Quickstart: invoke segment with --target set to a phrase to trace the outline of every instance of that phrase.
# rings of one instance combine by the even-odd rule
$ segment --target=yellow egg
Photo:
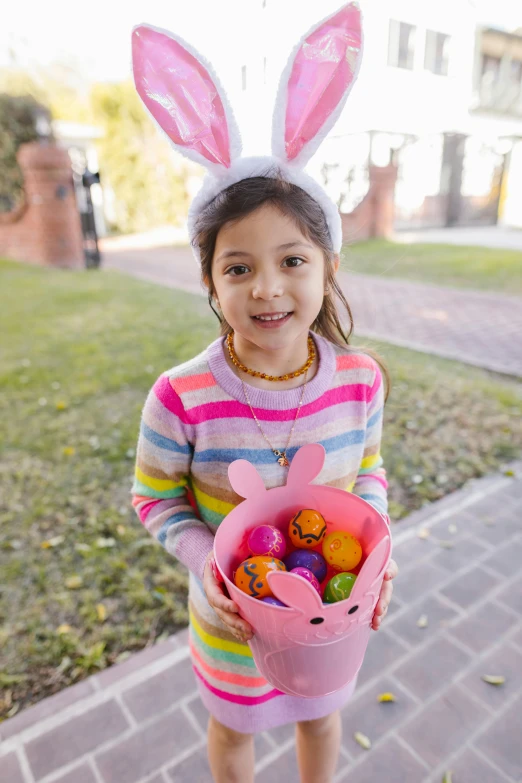
[[[319,512],[309,509],[304,509],[296,514],[291,521],[289,527],[289,535],[292,542],[297,548],[312,548],[318,545],[326,534],[326,527],[325,520]]]
[[[286,567],[282,561],[269,556],[255,556],[247,559],[240,564],[234,575],[234,581],[237,587],[244,592],[249,595],[256,598],[260,598],[273,595],[268,584],[267,576],[269,572],[277,570],[286,570]]]
[[[324,556],[328,564],[337,570],[346,571],[350,571],[358,565],[362,557],[362,549],[360,544],[357,539],[348,533],[341,531],[337,531],[329,534],[324,538],[322,548]]]

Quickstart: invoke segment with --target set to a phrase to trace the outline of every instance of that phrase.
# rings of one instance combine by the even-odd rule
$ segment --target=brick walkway
[[[389,615],[381,631],[372,635],[354,699],[343,712],[343,749],[337,779],[346,783],[440,783],[445,770],[452,769],[454,783],[514,783],[522,780],[522,534],[519,511],[522,501],[522,465],[515,465],[516,478],[497,475],[481,479],[403,520],[394,538],[394,555],[401,567]],[[5,783],[202,783],[211,781],[206,759],[205,734],[207,715],[197,695],[184,632],[40,703],[0,725],[0,780]],[[256,737],[258,780],[267,778],[273,783],[298,783],[291,725]],[[354,731],[364,732],[374,744],[367,752],[353,740]],[[503,686],[487,685],[480,677],[485,674],[502,675],[507,679]],[[396,703],[378,704],[376,695],[389,690],[396,695]],[[429,624],[423,630],[416,625],[420,615],[426,615]],[[431,531],[426,540],[417,536],[420,526]]]
[[[522,297],[485,293],[342,272],[339,279],[352,309],[357,334],[409,348],[450,358],[498,372],[522,377]],[[103,268],[123,271],[139,278],[198,294],[203,293],[198,276],[198,268],[188,247],[114,248],[107,239],[103,245]]]

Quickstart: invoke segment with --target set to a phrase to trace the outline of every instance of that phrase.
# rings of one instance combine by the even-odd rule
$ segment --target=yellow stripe
[[[360,468],[370,468],[374,466],[381,460],[380,453],[376,453],[378,454],[372,455],[362,459]]]
[[[219,514],[225,516],[236,507],[234,505],[214,498],[204,492],[193,485],[194,494],[198,505],[202,505],[211,511]]]
[[[159,491],[166,491],[172,489],[176,489],[187,485],[187,479],[185,478],[178,482],[167,479],[158,479],[147,475],[136,465],[136,477],[139,481],[152,489]]]
[[[350,483],[346,489],[346,491],[351,492],[352,492],[353,489],[355,485],[356,481],[355,479],[354,481]]]
[[[246,657],[252,657],[252,654],[248,645],[227,641],[211,635],[204,631],[197,621],[192,611],[189,610],[191,624],[194,628],[200,637],[207,645],[216,649],[222,650],[242,655]]]

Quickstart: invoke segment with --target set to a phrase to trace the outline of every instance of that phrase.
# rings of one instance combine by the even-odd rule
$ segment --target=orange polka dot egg
[[[361,560],[362,556],[362,549],[358,540],[353,536],[348,533],[341,531],[335,531],[325,536],[322,546],[323,555],[329,565],[336,570],[348,572],[357,566]]]
[[[322,515],[317,511],[310,509],[305,509],[298,512],[292,519],[289,525],[289,536],[293,544],[298,548],[312,549],[318,545],[323,539],[326,533],[326,524]]]
[[[234,581],[237,587],[245,593],[255,598],[261,598],[273,595],[268,583],[268,572],[279,570],[287,571],[286,566],[282,561],[270,556],[255,556],[247,559],[240,564],[234,575]]]

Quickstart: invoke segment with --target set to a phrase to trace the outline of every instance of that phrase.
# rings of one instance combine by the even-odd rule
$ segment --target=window
[[[242,82],[242,90],[246,90],[247,86],[247,67],[248,66],[244,65],[241,70]]]
[[[392,66],[406,69],[413,70],[414,56],[415,32],[416,28],[412,25],[394,20],[390,20],[389,33],[388,60],[388,64]]]
[[[449,52],[451,37],[443,33],[427,30],[426,37],[424,68],[433,73],[439,75],[448,75]]]

